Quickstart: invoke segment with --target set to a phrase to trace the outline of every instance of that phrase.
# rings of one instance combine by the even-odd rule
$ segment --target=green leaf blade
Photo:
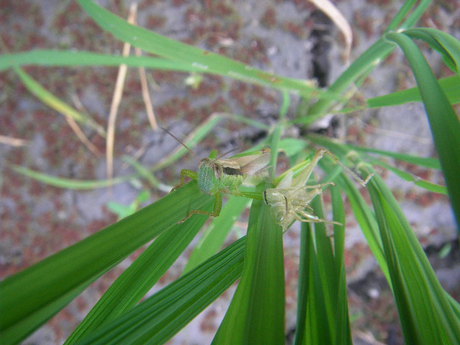
[[[225,317],[214,339],[213,344],[273,344],[279,345],[284,343],[284,272],[282,238],[282,229],[276,222],[269,206],[261,201],[254,201],[251,210],[248,232],[247,252],[242,278]]]
[[[34,179],[43,183],[45,183],[54,187],[70,189],[81,190],[100,188],[108,187],[119,183],[128,181],[136,177],[136,175],[132,175],[119,177],[111,179],[101,180],[85,180],[71,179],[54,176],[46,174],[20,166],[15,165],[11,165],[11,167],[14,171],[23,175]]]
[[[46,309],[48,305],[61,298],[74,289],[93,280],[114,266],[132,252],[159,234],[164,230],[185,218],[188,214],[190,208],[199,209],[212,202],[213,198],[200,192],[194,181],[170,194],[157,202],[81,241],[53,255],[33,266],[0,282],[0,309],[10,311],[0,314],[0,331],[4,332],[30,315],[39,314],[41,309]],[[40,316],[36,322],[37,326],[47,320]],[[27,336],[26,331],[22,336]]]
[[[248,205],[248,201],[245,198],[231,195],[220,213],[219,217],[215,218],[198,244],[194,249],[184,270],[184,274],[190,271],[219,251],[219,249],[223,246],[225,241],[235,222]]]
[[[47,90],[36,81],[28,74],[20,68],[16,66],[15,71],[28,90],[42,102],[58,112],[63,114],[79,122],[90,126],[97,131],[100,135],[105,136],[105,132],[102,126],[93,120],[89,115],[81,113],[64,102]]]
[[[86,335],[133,308],[170,267],[185,249],[196,235],[207,219],[207,217],[202,215],[195,215],[182,224],[177,224],[163,232],[115,282],[111,286],[67,340],[65,344],[74,344]],[[209,206],[203,210],[211,211],[211,205],[207,205]]]
[[[400,209],[398,204],[379,176],[374,176],[369,185],[372,202],[374,206],[383,244],[385,255],[389,270],[391,282],[398,308],[405,338],[407,344],[458,344],[460,340],[460,323],[452,303],[439,282],[416,237]]]
[[[345,146],[359,152],[374,153],[380,155],[391,157],[402,161],[432,169],[441,169],[441,167],[438,159],[433,158],[429,157],[421,157],[403,153],[385,150],[381,150],[373,148],[347,144]]]
[[[219,74],[246,82],[259,84],[279,89],[286,89],[310,96],[314,93],[316,96],[329,97],[327,93],[322,92],[305,81],[290,78],[282,77],[268,73],[215,53],[197,48],[160,35],[145,29],[128,23],[123,19],[89,0],[78,0],[81,6],[102,28],[121,40],[146,51],[176,61],[187,63],[191,66],[199,69],[203,72]]]
[[[436,29],[432,28],[415,28],[404,31],[404,34],[412,38],[421,39],[428,43],[431,47],[439,52],[442,56],[445,62],[454,72],[459,73],[460,71],[460,41],[454,37],[446,33]]]
[[[423,99],[433,138],[440,160],[453,210],[457,221],[458,226],[460,223],[460,175],[458,172],[460,165],[460,122],[454,110],[442,90],[426,60],[415,43],[409,37],[404,34],[391,33],[386,35],[386,37],[399,45],[402,49],[410,64],[415,77]],[[460,225],[458,229],[460,232]]]
[[[295,345],[306,344],[352,344],[348,312],[348,307],[344,259],[344,226],[345,214],[342,200],[338,188],[332,187],[333,195],[334,221],[341,223],[334,225],[334,247],[327,230],[326,224],[322,222],[302,224],[302,245],[301,250],[306,253],[301,254],[300,273],[302,277],[299,288],[298,323]],[[316,197],[311,204],[315,215],[324,220],[324,213],[321,197]]]
[[[345,260],[345,233],[346,215],[340,187],[331,188],[333,211],[333,220],[341,224],[334,224],[334,257],[336,274],[338,281],[336,288],[337,299],[336,310],[336,333],[335,344],[340,345],[353,345],[352,341],[348,307],[348,297]]]
[[[218,297],[232,284],[237,280],[242,271],[246,246],[246,238],[242,238],[211,258],[201,265],[146,300],[125,314],[110,322],[78,343],[80,345],[89,344],[93,345],[139,344],[147,343],[160,345],[167,341],[207,306]]]
[[[421,98],[419,87],[399,91],[389,94],[372,98],[367,100],[367,103],[370,108],[376,108],[390,106],[394,106],[408,103],[413,102],[422,102],[422,96]],[[451,105],[460,103],[460,94],[458,91],[460,87],[460,75],[455,75],[449,77],[438,80],[439,84],[443,91],[446,95]]]
[[[196,72],[201,71],[199,68],[180,62],[145,56],[122,56],[101,54],[85,51],[69,51],[47,50],[33,50],[29,51],[0,55],[0,71],[10,68],[30,65],[51,66],[67,66],[71,67],[80,66],[99,66],[118,67],[123,64],[132,67],[142,67],[160,70],[168,70],[188,72]]]

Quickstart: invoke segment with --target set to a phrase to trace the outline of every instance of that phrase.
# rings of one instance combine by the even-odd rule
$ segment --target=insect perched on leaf
[[[310,160],[305,160],[287,171],[280,176],[276,187],[265,190],[263,194],[265,203],[271,206],[279,223],[284,230],[287,230],[292,223],[296,220],[303,222],[318,222],[335,224],[339,223],[322,219],[316,216],[310,206],[310,204],[315,197],[323,192],[324,189],[335,184],[331,182],[313,185],[306,185],[319,161],[326,155],[330,157],[337,163],[365,186],[372,176],[368,176],[366,180],[363,180],[346,166],[338,160],[338,158],[326,149],[319,149],[316,153]]]
[[[264,193],[264,201],[273,208],[276,217],[283,230],[287,230],[290,225],[296,220],[303,222],[319,222],[336,224],[340,223],[319,218],[313,213],[313,209],[309,205],[315,197],[323,192],[323,189],[330,185],[334,185],[334,183],[330,182],[324,184],[320,184],[312,186],[308,186],[280,188],[267,189]]]
[[[268,147],[258,151],[244,153],[227,158],[219,158],[216,150],[213,150],[208,158],[205,158],[200,161],[198,172],[186,169],[181,171],[181,180],[180,184],[174,187],[173,191],[179,188],[185,184],[187,178],[196,180],[201,191],[215,197],[214,207],[212,212],[201,210],[191,210],[186,218],[180,222],[183,222],[195,214],[201,214],[215,217],[219,216],[222,206],[222,195],[223,193],[247,197],[253,199],[262,199],[261,193],[239,191],[239,187],[244,183],[250,183],[255,184],[259,182],[268,175],[268,166],[270,159],[271,151]],[[167,132],[189,150],[192,151],[171,133],[167,129],[163,129]]]

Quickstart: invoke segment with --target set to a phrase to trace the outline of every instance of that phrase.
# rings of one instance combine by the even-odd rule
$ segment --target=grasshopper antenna
[[[172,137],[179,143],[183,146],[190,152],[193,154],[194,154],[194,151],[190,148],[177,137],[170,131],[167,129],[163,127],[160,127],[160,128]]]
[[[220,159],[233,152],[238,150],[238,147],[235,147],[227,151],[220,155],[219,156],[218,158]]]

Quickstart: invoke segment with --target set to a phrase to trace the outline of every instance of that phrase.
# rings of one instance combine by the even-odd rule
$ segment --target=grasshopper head
[[[208,194],[214,194],[218,191],[219,185],[218,181],[219,171],[218,167],[216,165],[215,159],[207,158],[203,158],[200,163],[198,174],[198,182],[200,189],[204,192]]]

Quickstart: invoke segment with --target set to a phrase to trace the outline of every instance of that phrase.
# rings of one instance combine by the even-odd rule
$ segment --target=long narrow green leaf
[[[231,195],[226,203],[219,216],[215,218],[198,244],[194,249],[184,270],[184,274],[190,271],[219,251],[222,247],[235,222],[241,215],[248,205],[249,200],[245,198]]]
[[[355,216],[377,261],[386,277],[388,277],[388,268],[386,262],[375,216],[353,181],[343,172],[335,181],[344,189],[349,199]],[[327,148],[339,158],[342,159],[348,155],[351,150],[345,145],[340,145],[326,138],[315,136],[310,137],[314,142]],[[323,163],[321,165],[329,175],[334,171],[335,167]]]
[[[420,345],[427,344],[460,344],[460,321],[456,315],[449,299],[448,299],[417,239],[400,209],[398,203],[379,176],[374,176],[369,185],[369,189],[379,225],[394,293],[398,308],[405,338],[407,344],[415,344]]]
[[[415,6],[417,2],[417,0],[406,0],[399,10],[394,16],[391,22],[385,32],[389,31],[396,30],[401,24],[404,19],[410,12]]]
[[[37,311],[37,312],[22,319],[6,330],[0,330],[0,338],[2,345],[13,345],[21,343],[25,336],[26,335],[31,333],[56,314],[56,312],[62,309],[70,303],[75,298],[83,292],[85,288],[89,286],[94,280],[94,279],[85,282],[76,288],[69,291],[65,294],[51,303]]]
[[[447,190],[445,186],[433,183],[429,181],[422,179],[407,172],[397,168],[383,161],[375,159],[372,159],[370,162],[375,165],[379,165],[388,169],[403,179],[407,181],[412,182],[416,185],[429,191],[442,194],[447,194]]]
[[[29,65],[56,66],[110,66],[117,67],[124,64],[130,67],[143,67],[161,70],[169,70],[189,72],[203,72],[198,67],[194,67],[189,64],[176,61],[145,56],[129,56],[125,57],[121,56],[100,54],[86,51],[79,51],[35,50],[30,51],[0,55],[0,71],[13,67]]]
[[[188,45],[160,35],[140,27],[129,24],[123,19],[89,0],[78,0],[81,6],[103,29],[109,32],[119,39],[143,50],[176,61],[187,63],[194,67],[198,67],[204,72],[213,73],[222,75],[247,82],[259,84],[275,88],[296,91],[306,96],[317,96],[326,97],[329,95],[322,92],[305,81],[282,77],[265,72],[226,57]]]
[[[150,170],[144,166],[142,164],[132,157],[128,156],[124,155],[126,156],[123,156],[123,160],[132,166],[138,173],[140,177],[144,177],[149,183],[153,188],[157,188],[163,192],[167,192],[171,191],[173,187],[168,185],[163,184],[162,182],[158,180]]]
[[[81,113],[64,102],[58,98],[48,91],[42,86],[37,82],[28,74],[20,68],[17,67],[13,69],[17,73],[21,80],[30,92],[38,98],[42,102],[58,112],[75,120],[83,124],[89,125],[97,131],[100,135],[105,136],[105,132],[102,126],[95,122],[89,115]]]
[[[432,28],[416,28],[404,31],[404,34],[412,38],[422,39],[429,44],[432,48],[437,50],[442,56],[445,62],[454,72],[459,73],[460,71],[460,41],[454,37],[446,33],[436,29]]]
[[[279,119],[278,123],[275,127],[269,140],[271,149],[271,157],[269,167],[269,175],[272,180],[275,178],[276,169],[278,160],[278,154],[281,137],[283,133],[285,124],[285,119],[289,109],[291,102],[289,93],[285,91],[282,95],[282,102],[279,115]]]
[[[336,332],[335,345],[353,345],[351,334],[348,306],[346,273],[345,258],[345,229],[346,215],[340,187],[335,188],[331,188],[333,212],[333,220],[341,224],[334,224],[334,256],[336,273],[338,281],[336,288],[337,294],[336,315]]]
[[[243,123],[248,125],[262,130],[269,131],[271,127],[268,125],[260,121],[259,119],[257,120],[252,119],[246,116],[232,113],[213,113],[219,116]]]
[[[20,166],[15,165],[11,165],[11,168],[18,173],[55,187],[80,190],[100,188],[108,187],[122,182],[125,182],[137,177],[137,175],[130,175],[111,179],[101,180],[84,180],[70,179],[49,175]]]
[[[345,148],[346,155],[350,155],[352,151],[375,153],[398,159],[407,162],[421,166],[432,168],[440,168],[439,161],[435,159],[415,156],[406,154],[363,147],[347,144],[348,145],[343,144],[339,146]],[[446,187],[420,178],[400,169],[397,168],[381,160],[366,155],[361,156],[368,162],[374,165],[380,165],[392,171],[400,177],[407,181],[411,182],[427,190],[438,193],[447,194]],[[326,146],[334,145],[329,139],[325,139],[316,135],[311,135],[311,138],[316,142]],[[337,151],[338,145],[335,145]]]
[[[207,217],[202,215],[195,215],[182,224],[176,224],[158,236],[158,237],[124,273],[116,280],[93,308],[87,316],[67,340],[65,344],[74,344],[84,337],[104,324],[118,317],[135,306],[170,267],[183,252],[196,235],[207,219]],[[204,210],[211,211],[211,205],[210,205]]]
[[[372,108],[376,108],[388,106],[392,106],[404,104],[412,102],[421,102],[423,101],[418,87],[408,89],[381,96],[368,99],[367,102],[368,107]],[[439,84],[443,91],[446,95],[451,105],[460,103],[460,92],[458,92],[460,85],[460,76],[458,75],[448,77],[444,78],[438,80]]]
[[[309,305],[307,317],[307,339],[314,340],[316,344],[333,344],[336,338],[337,312],[336,314],[338,298],[337,291],[339,277],[337,274],[331,241],[327,234],[327,229],[325,223],[314,223],[314,231],[309,231],[312,238],[310,250],[314,253],[314,257],[311,256],[310,265],[312,265],[310,270],[315,273],[315,279],[310,279],[311,287],[310,285]],[[315,213],[321,220],[325,218],[322,202],[322,198],[318,195],[311,204]],[[318,315],[320,320],[314,318]],[[315,301],[311,301],[314,297]]]
[[[345,214],[340,192],[337,188],[332,188],[333,192],[334,220],[342,223],[334,225],[334,247],[324,222],[314,223],[314,231],[312,225],[304,227],[303,231],[307,232],[310,238],[308,247],[309,255],[305,264],[309,265],[308,271],[311,275],[308,280],[310,285],[308,289],[308,295],[302,297],[307,302],[306,314],[305,344],[352,344],[349,321],[344,259],[344,228]],[[316,215],[321,219],[325,219],[321,197],[316,197],[311,204]]]
[[[89,344],[93,345],[144,344],[151,344],[160,345],[166,342],[220,295],[238,279],[242,271],[246,246],[246,238],[242,238],[201,265],[146,300],[122,316],[110,322],[99,330],[79,342],[79,345]]]
[[[249,344],[279,345],[284,344],[284,266],[283,259],[282,230],[276,221],[270,207],[261,201],[255,200],[252,205],[249,222],[246,257],[242,277],[225,317],[214,339],[213,344]]]
[[[296,330],[294,342],[294,345],[301,345],[306,343],[305,340],[306,336],[307,302],[309,298],[309,291],[311,275],[309,261],[309,256],[314,254],[310,250],[310,241],[311,237],[309,232],[310,224],[304,222],[301,227],[300,240],[299,272],[297,305],[296,320]]]
[[[433,0],[423,0],[419,1],[416,1],[417,5],[413,10],[408,17],[399,27],[399,29],[407,29],[413,27],[419,21],[422,16],[427,10],[431,4]],[[409,2],[413,4],[415,2],[412,0],[408,0]]]
[[[392,282],[384,251],[382,239],[374,213],[369,208],[368,204],[360,194],[355,185],[348,177],[343,174],[337,181],[346,191],[351,203],[355,215],[366,237],[367,241],[390,285],[392,288]],[[314,136],[314,142],[318,143],[328,148],[339,157],[346,157],[350,152],[346,145],[340,145],[328,139]],[[460,319],[460,304],[451,297],[448,293],[443,290],[442,293],[444,298],[449,302],[451,307],[458,319]],[[375,171],[369,171],[369,166],[362,161],[359,156],[355,156],[356,163],[365,177],[371,172],[380,179],[381,179]],[[407,223],[399,205],[396,201],[392,206],[397,214]],[[388,196],[388,200],[395,198],[383,183],[381,188]],[[420,246],[413,233],[410,237],[414,248],[418,248]],[[417,253],[425,262],[426,258],[424,252],[417,249]]]
[[[430,125],[435,145],[439,155],[442,168],[445,178],[454,213],[457,221],[457,225],[460,225],[460,175],[458,172],[460,165],[460,122],[456,114],[439,85],[429,65],[417,46],[409,37],[404,34],[389,33],[386,37],[400,46],[408,60],[412,69],[422,96]]]
[[[354,145],[349,144],[343,145],[342,145],[359,152],[363,152],[374,153],[381,155],[390,157],[413,164],[433,169],[441,169],[439,161],[438,159],[427,157],[421,157],[407,154],[403,153],[384,150]],[[319,136],[311,136],[317,139],[321,140]]]
[[[136,213],[114,224],[76,244],[53,255],[33,266],[0,282],[0,310],[7,310],[7,313],[0,313],[0,332],[6,332],[27,318],[37,318],[34,322],[38,325],[46,321],[50,313],[47,313],[46,318],[40,312],[73,290],[100,275],[115,265],[135,250],[171,226],[177,223],[186,217],[191,209],[200,209],[212,201],[212,197],[200,192],[195,182],[192,182]],[[19,337],[26,337],[29,331],[24,331]]]
[[[378,230],[377,224],[374,213],[373,213],[368,204],[361,194],[353,181],[349,178],[343,175],[342,175],[338,181],[344,189],[350,201],[354,215],[359,224],[362,231],[366,238],[368,244],[385,276],[388,277],[388,269],[383,250],[381,239]]]
[[[294,164],[297,162],[296,157],[297,159],[299,155],[304,154],[304,150],[308,144],[305,140],[301,139],[291,138],[285,138],[280,140],[279,145],[279,150],[283,152],[291,159],[291,163]]]
[[[316,229],[311,225],[304,227],[307,229],[309,238],[308,247],[309,257],[308,255],[309,274],[310,272],[306,315],[305,344],[332,344],[332,340],[329,326],[329,321],[326,308],[324,306],[324,296],[322,288],[322,281],[319,270],[318,257],[315,247],[315,233]]]

